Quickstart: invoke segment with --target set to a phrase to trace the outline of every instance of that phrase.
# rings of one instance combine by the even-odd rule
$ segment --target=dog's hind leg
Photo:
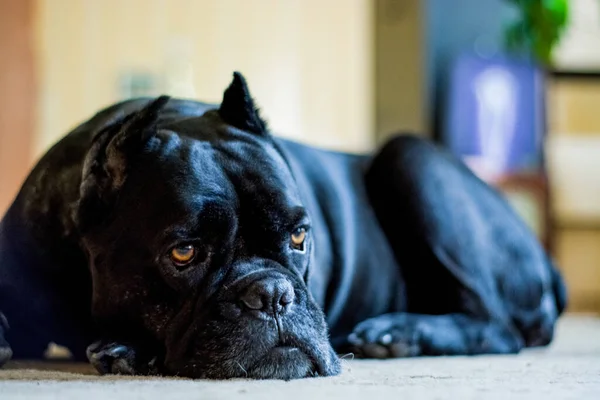
[[[348,341],[365,345],[403,338],[399,342],[419,349],[418,354],[464,354],[516,352],[525,346],[545,345],[551,341],[556,320],[564,307],[564,287],[562,279],[534,235],[508,204],[501,194],[479,179],[463,164],[449,153],[429,142],[407,135],[391,139],[375,157],[366,175],[367,190],[381,225],[396,255],[406,285],[408,305],[406,310],[391,310],[399,312],[378,317],[358,325]]]

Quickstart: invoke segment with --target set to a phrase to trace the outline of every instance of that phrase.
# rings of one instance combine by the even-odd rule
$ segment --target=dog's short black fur
[[[560,274],[534,236],[499,193],[474,176],[462,163],[436,145],[409,135],[396,135],[374,155],[353,155],[317,149],[272,136],[255,107],[244,78],[236,72],[220,106],[165,97],[130,100],[106,108],[59,141],[34,167],[0,225],[0,312],[0,358],[41,358],[50,341],[70,348],[75,360],[89,359],[101,373],[161,374],[208,378],[294,378],[335,375],[341,371],[338,355],[347,352],[374,358],[519,352],[524,347],[546,345],[551,341],[556,320],[565,307],[566,293]]]

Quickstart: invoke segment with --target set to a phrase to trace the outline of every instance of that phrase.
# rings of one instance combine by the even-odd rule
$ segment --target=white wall
[[[90,116],[97,110],[119,99],[117,80],[120,72],[132,68],[147,70],[168,79],[175,78],[174,84],[163,86],[161,92],[208,101],[219,102],[233,70],[240,70],[247,78],[254,95],[271,127],[279,134],[323,146],[352,151],[368,150],[374,143],[372,63],[372,4],[369,0],[50,0],[38,0],[36,45],[39,65],[40,102],[34,153],[38,156],[70,129]]]
[[[426,79],[424,4],[424,0],[372,0],[375,7],[375,119],[378,140],[383,141],[390,135],[402,131],[407,131],[424,136],[430,136],[430,127],[427,118],[430,111],[425,91]]]

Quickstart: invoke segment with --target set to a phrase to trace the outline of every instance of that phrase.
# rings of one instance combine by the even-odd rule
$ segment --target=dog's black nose
[[[293,302],[295,297],[294,290],[291,283],[287,280],[282,278],[269,278],[269,277],[251,283],[243,293],[240,298],[241,302],[250,310],[262,311],[269,314],[276,313],[280,313],[286,311]]]

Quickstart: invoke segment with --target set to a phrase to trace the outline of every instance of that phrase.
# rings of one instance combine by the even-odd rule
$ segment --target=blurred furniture
[[[552,225],[549,185],[544,156],[544,143],[546,136],[545,107],[545,85],[543,72],[535,65],[501,56],[486,58],[466,53],[456,59],[452,67],[445,110],[445,120],[442,141],[472,169],[480,178],[500,190],[538,237],[548,251],[552,251]]]
[[[549,131],[547,143],[547,154],[549,173],[551,181],[552,212],[556,228],[555,240],[556,244],[555,254],[564,273],[570,292],[570,311],[600,312],[600,64],[597,70],[591,68],[592,63],[588,63],[585,69],[558,69],[552,72],[548,81],[548,111]]]

